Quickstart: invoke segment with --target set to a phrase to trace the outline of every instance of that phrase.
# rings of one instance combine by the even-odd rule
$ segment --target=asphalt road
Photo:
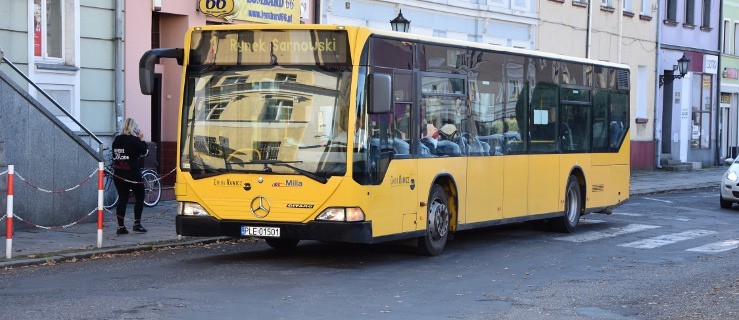
[[[344,319],[739,319],[739,205],[729,210],[719,209],[717,188],[636,197],[610,215],[586,215],[577,233],[566,235],[539,230],[530,223],[457,233],[440,256],[430,258],[413,254],[406,248],[396,244],[364,246],[306,242],[290,253],[270,250],[263,241],[245,240],[144,252],[0,271],[0,318],[7,319]]]

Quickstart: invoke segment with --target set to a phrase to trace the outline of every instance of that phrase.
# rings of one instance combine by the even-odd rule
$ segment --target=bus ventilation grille
[[[624,70],[619,70],[617,71],[617,75],[618,89],[621,90],[630,90],[629,73],[628,71]]]

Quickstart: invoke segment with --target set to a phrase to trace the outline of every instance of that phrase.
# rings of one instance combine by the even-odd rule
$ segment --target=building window
[[[728,20],[724,20],[723,30],[722,43],[722,52],[726,54],[730,54],[731,50],[729,40],[729,33],[730,21]]]
[[[636,98],[637,98],[636,105],[636,119],[647,119],[647,92],[648,84],[647,80],[648,76],[647,67],[643,65],[639,65],[637,71],[637,75]]]
[[[739,23],[736,23],[735,22],[733,32],[734,30],[734,42],[733,44],[734,48],[734,52],[733,50],[734,55],[739,55]]]
[[[697,75],[693,79],[692,92],[696,93],[693,98],[692,105],[691,128],[690,149],[710,149],[711,127],[712,99],[712,75],[706,74],[704,75]]]
[[[622,0],[622,8],[624,12],[633,12],[632,7],[632,0]]]
[[[651,15],[650,4],[650,0],[642,0],[640,14],[645,16],[649,16]]]
[[[711,0],[703,0],[703,5],[702,10],[703,8],[702,17],[702,22],[701,26],[704,28],[710,28],[711,10]]]
[[[666,21],[674,22],[677,21],[677,0],[667,0],[666,3]]]
[[[530,0],[512,0],[511,3],[512,9],[515,9],[528,11],[530,7]]]
[[[613,8],[613,0],[601,0],[601,6],[607,8]]]
[[[684,23],[688,25],[694,25],[695,23],[695,0],[686,0],[685,3],[685,18]]]
[[[63,1],[45,0],[34,0],[34,10],[33,14],[34,28],[34,56],[46,59],[63,59],[64,29],[64,18]]]

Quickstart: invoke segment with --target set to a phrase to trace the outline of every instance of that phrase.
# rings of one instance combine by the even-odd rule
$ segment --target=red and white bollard
[[[12,255],[12,246],[13,224],[13,197],[14,165],[8,165],[7,192],[6,212],[7,216],[6,223],[6,259],[11,259]]]
[[[103,219],[104,185],[104,166],[103,162],[99,162],[98,175],[98,218],[97,241],[97,247],[102,249],[103,237]]]

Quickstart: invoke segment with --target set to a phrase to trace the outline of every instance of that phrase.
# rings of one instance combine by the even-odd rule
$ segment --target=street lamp
[[[391,26],[393,31],[397,31],[408,32],[410,27],[410,21],[404,18],[402,14],[402,10],[399,10],[399,14],[394,19],[390,21]]]
[[[674,75],[670,76],[660,75],[659,80],[659,87],[662,87],[663,85],[672,83],[676,79],[683,78],[688,71],[690,62],[691,60],[684,55],[678,60],[678,65],[679,75]]]

